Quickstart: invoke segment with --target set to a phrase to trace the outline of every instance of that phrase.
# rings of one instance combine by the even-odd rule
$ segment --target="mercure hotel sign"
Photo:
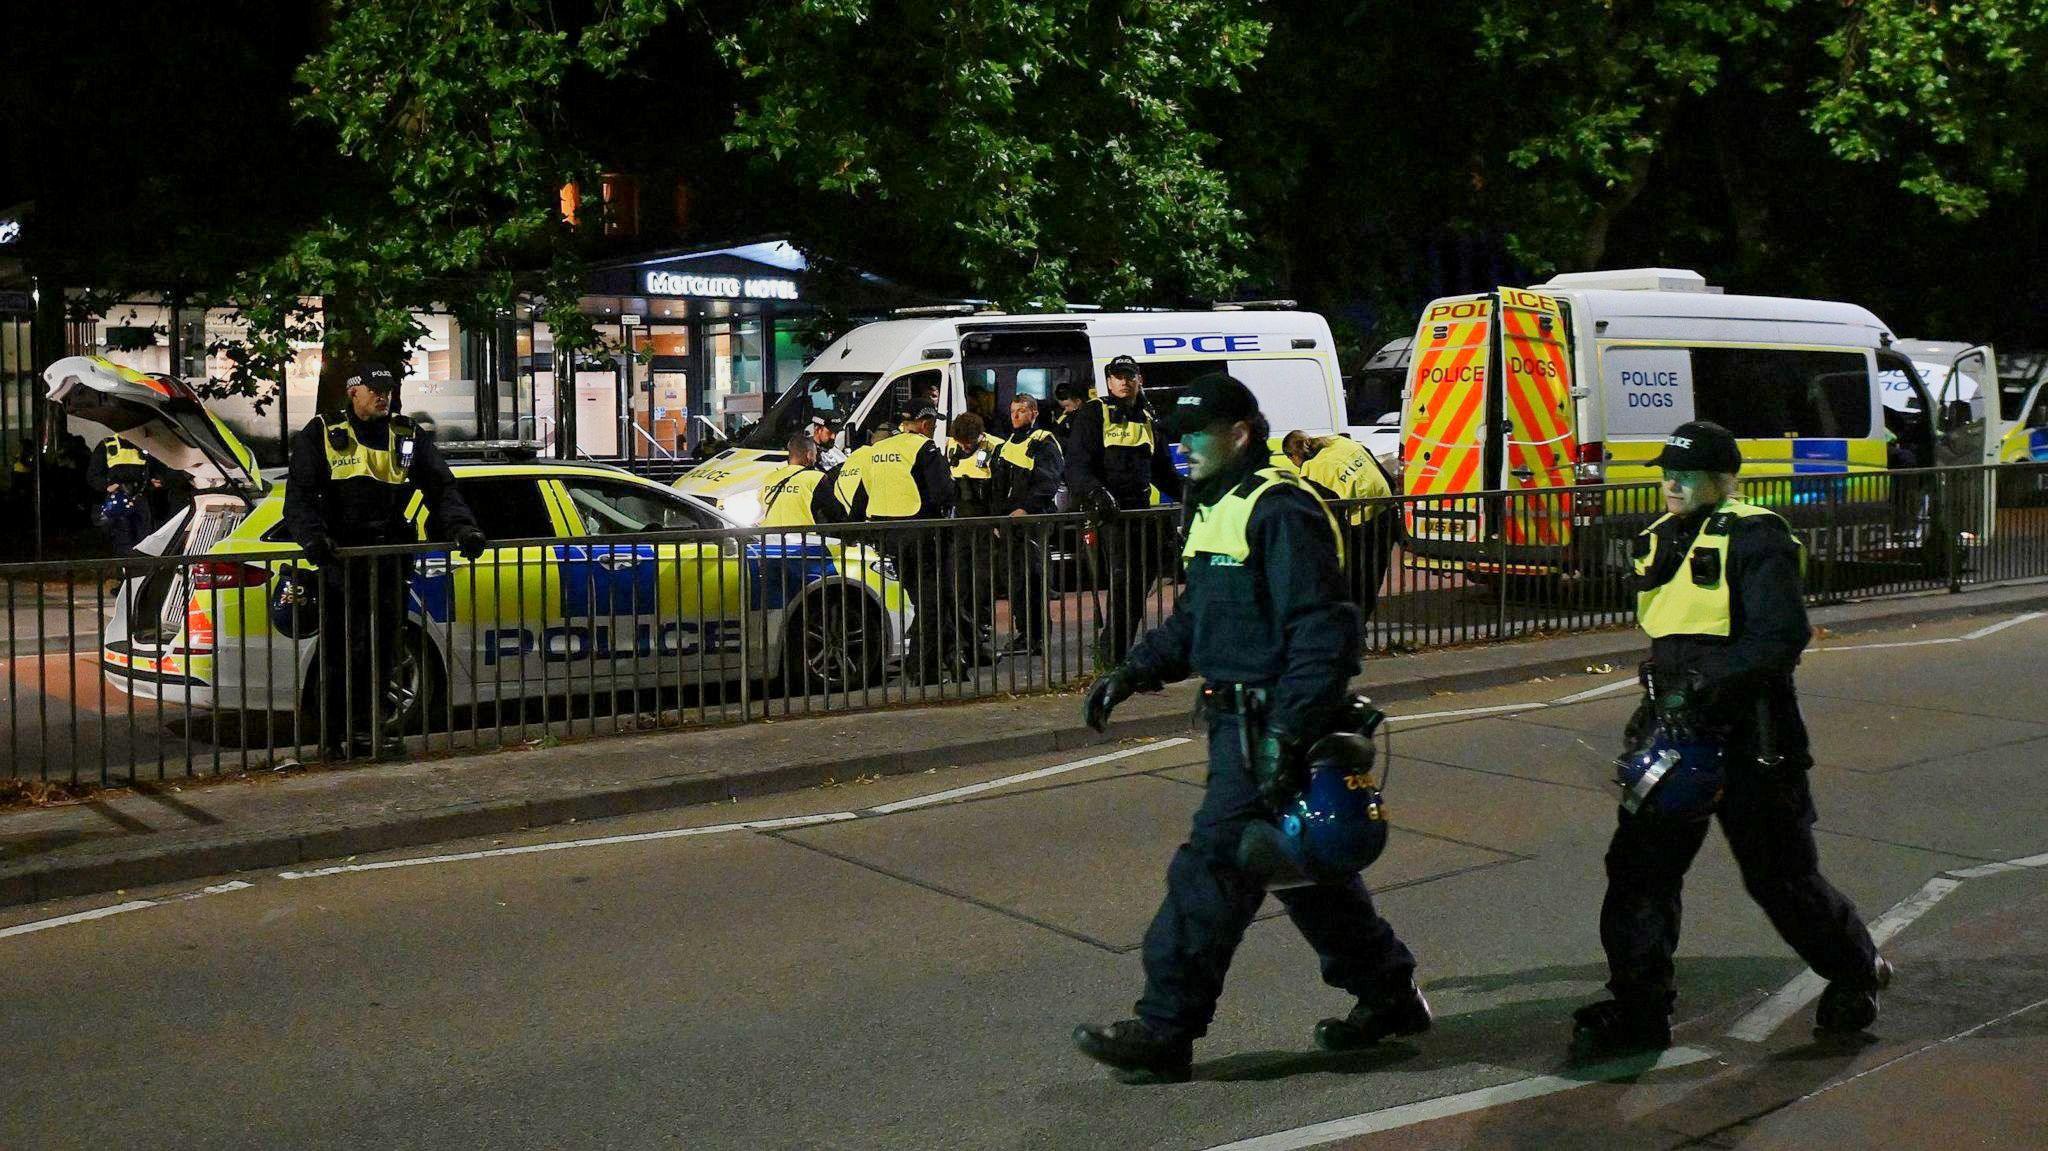
[[[645,293],[652,296],[679,296],[727,299],[798,300],[799,295],[797,282],[789,278],[753,277],[650,271],[645,274],[643,282]]]

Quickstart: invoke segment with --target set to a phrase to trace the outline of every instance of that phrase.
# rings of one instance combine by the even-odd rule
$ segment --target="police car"
[[[1321,436],[1346,427],[1334,341],[1323,316],[1293,309],[1290,301],[1222,305],[1208,312],[1084,312],[1060,314],[993,314],[968,307],[904,309],[895,319],[858,326],[826,348],[739,442],[680,477],[676,489],[708,500],[742,523],[756,522],[762,512],[758,491],[786,458],[786,442],[820,416],[837,428],[839,449],[848,451],[894,432],[900,415],[930,404],[941,412],[940,443],[952,416],[975,410],[999,436],[1007,430],[1010,402],[1021,395],[1037,399],[1042,416],[1056,410],[1055,393],[1064,383],[1104,395],[1103,369],[1116,356],[1129,355],[1141,364],[1149,403],[1163,413],[1188,383],[1209,372],[1227,371],[1252,389],[1277,436],[1297,429]]]
[[[494,545],[474,562],[443,549],[418,556],[387,714],[412,729],[446,706],[653,686],[777,678],[791,691],[854,690],[879,678],[900,653],[913,612],[886,559],[872,549],[820,536],[696,536],[608,542],[607,537],[733,529],[736,525],[704,502],[609,466],[562,461],[468,460],[449,450],[456,485]],[[292,568],[312,569],[281,524],[286,477],[281,469],[258,472],[251,454],[182,381],[151,378],[96,357],[71,357],[45,370],[52,400],[67,411],[74,434],[119,437],[194,478],[195,499],[137,549],[153,555],[207,557],[193,564],[158,567],[121,588],[107,622],[101,662],[110,686],[137,697],[208,709],[289,712],[308,700],[317,639],[284,636],[273,623],[272,596]]]

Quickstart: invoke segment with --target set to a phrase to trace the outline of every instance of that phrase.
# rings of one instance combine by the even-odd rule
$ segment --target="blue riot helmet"
[[[270,605],[272,628],[276,633],[292,639],[305,639],[314,637],[319,631],[318,578],[295,566],[279,567]]]
[[[1355,732],[1341,732],[1321,738],[1308,752],[1308,782],[1301,795],[1286,805],[1274,821],[1256,821],[1247,827],[1238,844],[1237,861],[1244,870],[1263,878],[1269,890],[1343,880],[1371,865],[1383,851],[1389,836],[1381,790],[1373,775],[1376,754],[1369,736]]]
[[[1660,720],[1653,725],[1646,739],[1614,760],[1617,778],[1622,790],[1621,805],[1629,814],[1648,813],[1680,819],[1703,819],[1715,812],[1723,793],[1725,752],[1719,742],[1693,729],[1675,727]]]
[[[94,508],[92,517],[96,526],[102,527],[121,521],[138,510],[142,501],[141,495],[122,484],[110,493]]]

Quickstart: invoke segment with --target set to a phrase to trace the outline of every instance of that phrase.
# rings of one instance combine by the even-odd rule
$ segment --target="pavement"
[[[1318,1054],[1308,1040],[1314,1020],[1346,1009],[1283,914],[1270,905],[1248,931],[1190,1084],[1120,1086],[1068,1046],[1073,1023],[1122,1016],[1143,980],[1137,950],[1202,784],[1205,748],[1161,699],[1112,742],[1006,751],[956,765],[921,759],[906,713],[850,718],[841,744],[808,721],[776,725],[787,752],[859,767],[877,750],[911,756],[898,772],[661,810],[0,908],[0,1056],[8,1067],[0,1147],[39,1148],[970,1148],[1278,1151],[1283,1148],[2039,1148],[2048,1104],[2048,692],[2039,657],[2048,621],[2023,603],[1978,603],[1975,614],[1829,622],[1799,676],[1819,761],[1813,772],[1823,870],[1857,905],[1900,972],[1868,1036],[1817,1042],[1805,972],[1748,898],[1717,834],[1688,877],[1676,1048],[1663,1058],[1574,1067],[1563,1056],[1570,1009],[1601,994],[1596,918],[1614,804],[1607,763],[1631,701],[1627,668],[1587,674],[1595,636],[1526,650],[1497,667],[1375,663],[1368,678],[1392,686],[1394,666],[1438,669],[1389,693],[1394,758],[1386,776],[1394,839],[1366,877],[1382,910],[1414,950],[1438,1023],[1428,1034],[1349,1057]],[[1031,701],[934,710],[1020,725],[996,738],[1040,738]],[[568,748],[499,758],[594,772]],[[647,759],[681,736],[633,740]]]
[[[722,802],[780,791],[1084,747],[1103,740],[1077,723],[1078,698],[1067,692],[819,717],[793,718],[565,743],[537,740],[513,750],[449,755],[395,764],[327,769],[299,767],[150,782],[96,792],[87,802],[0,811],[0,906],[249,869],[285,866],[401,847],[640,812]],[[1590,668],[1632,670],[1645,647],[1633,628],[1370,660],[1358,686],[1385,704],[1546,677],[1580,676]],[[1981,615],[2007,615],[2048,605],[2048,585],[2022,585],[1974,592],[1876,600],[1815,609],[1815,625],[1839,633]],[[1188,733],[1194,685],[1185,684],[1158,694],[1138,697],[1120,708],[1111,734],[1116,740]]]

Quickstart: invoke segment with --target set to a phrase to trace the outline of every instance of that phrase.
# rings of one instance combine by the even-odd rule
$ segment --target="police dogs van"
[[[1479,573],[1563,574],[1621,570],[1631,536],[1662,507],[1655,491],[1643,487],[1574,491],[1594,485],[1647,484],[1660,478],[1650,463],[1673,428],[1694,418],[1720,421],[1741,440],[1746,498],[1781,510],[1797,529],[1831,515],[1863,555],[1887,546],[1916,547],[1927,517],[1894,506],[1894,484],[1873,472],[1935,463],[1939,413],[1926,384],[1882,320],[1858,305],[1828,301],[1724,294],[1692,271],[1652,268],[1557,275],[1545,284],[1438,299],[1425,308],[1418,326],[1403,396],[1401,462],[1405,494],[1439,498],[1408,507],[1412,563]],[[1885,404],[1881,377],[1886,374],[1915,401]],[[1513,492],[1509,499],[1473,499],[1474,492]]]
[[[1129,354],[1141,364],[1149,404],[1162,415],[1186,385],[1206,372],[1225,371],[1245,382],[1258,398],[1276,436],[1298,429],[1321,435],[1344,428],[1345,419],[1334,343],[1325,319],[1280,301],[1271,311],[1256,304],[1224,305],[1207,312],[1107,312],[1017,315],[978,313],[967,307],[908,310],[917,314],[858,327],[827,347],[736,445],[689,471],[674,484],[678,490],[709,500],[736,521],[755,522],[761,513],[758,489],[786,459],[786,442],[820,415],[836,428],[843,452],[893,432],[900,415],[929,404],[941,413],[940,440],[950,419],[970,410],[982,413],[994,435],[1007,434],[1011,399],[1030,395],[1044,414],[1058,411],[1055,393],[1064,383],[1106,395],[1102,370],[1113,357]]]

